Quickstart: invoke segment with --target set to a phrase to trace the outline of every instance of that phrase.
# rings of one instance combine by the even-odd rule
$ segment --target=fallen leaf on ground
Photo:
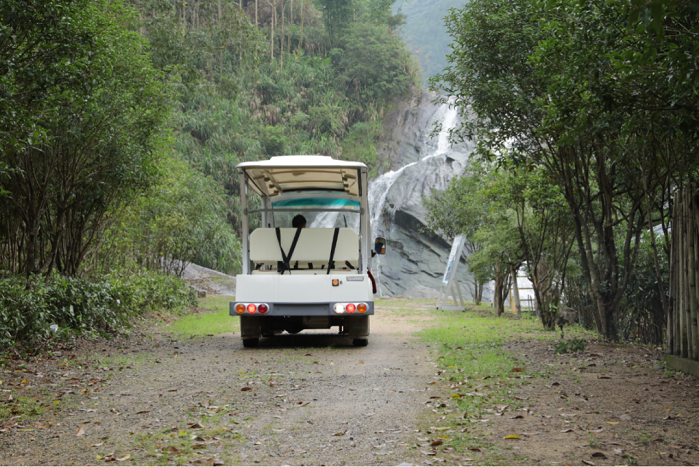
[[[204,426],[197,422],[198,423],[187,423],[188,426],[192,429],[203,429],[204,427]]]
[[[144,410],[136,412],[136,414],[143,414],[148,413],[151,411],[149,410]]]
[[[505,439],[520,439],[520,436],[516,435],[508,435],[503,438]]]
[[[573,429],[564,429],[566,430],[562,430],[561,433],[569,433],[573,432]]]
[[[175,454],[179,452],[179,449],[174,446],[166,446],[168,447],[163,447],[162,450],[165,453],[171,453]]]
[[[516,367],[511,370],[513,372],[522,372],[523,370],[522,368]]]
[[[105,443],[98,443],[91,445],[91,447],[99,447],[103,445]]]
[[[128,454],[122,457],[117,457],[116,460],[120,462],[128,460],[131,456],[132,455]]]
[[[589,433],[600,433],[604,430],[601,428],[597,429],[591,430],[588,430]]]
[[[249,391],[253,389],[249,387],[244,387],[240,389],[242,390],[240,391]]]
[[[605,422],[611,425],[615,425],[619,423],[620,422],[613,422],[607,421],[609,422]]]
[[[437,440],[432,441],[431,446],[439,446],[443,444],[443,440],[439,439],[435,439]]]
[[[86,433],[85,432],[83,428],[84,427],[80,427],[76,433],[75,436],[78,437],[82,436]]]
[[[427,451],[423,451],[421,450],[420,452],[425,455],[428,456],[435,456],[436,454],[435,452]]]
[[[525,418],[521,415],[516,415],[508,418],[512,419],[521,419]]]
[[[590,461],[584,460],[582,460],[583,463],[587,465],[593,466],[597,465],[596,464]]]
[[[600,458],[606,459],[607,457],[604,453],[600,452],[595,452],[591,454],[591,457]]]
[[[344,435],[347,431],[348,430],[343,430],[345,431],[335,433],[334,436],[340,436]]]

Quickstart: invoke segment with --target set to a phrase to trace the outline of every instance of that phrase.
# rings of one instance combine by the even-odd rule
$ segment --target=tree
[[[337,78],[341,85],[347,87],[350,93],[360,99],[370,101],[382,98],[389,98],[405,94],[409,89],[417,74],[413,60],[400,38],[388,32],[385,27],[371,23],[356,23],[347,29],[341,40],[342,50],[338,52],[340,59],[336,60]]]
[[[66,0],[52,4],[66,15],[62,21],[79,29],[81,39],[74,42],[74,53],[71,59],[65,58],[57,64],[46,61],[22,62],[21,58],[33,53],[44,55],[57,48],[71,54],[67,44],[51,42],[52,32],[43,33],[40,9],[29,10],[35,21],[20,22],[12,33],[25,39],[9,53],[10,62],[27,63],[27,68],[18,67],[6,83],[17,88],[26,85],[25,79],[32,73],[47,77],[57,68],[72,78],[43,87],[31,104],[34,114],[32,125],[41,136],[37,141],[27,137],[26,144],[6,145],[0,157],[9,169],[3,183],[10,194],[1,200],[6,251],[2,258],[6,269],[27,274],[42,273],[48,275],[55,269],[68,275],[76,275],[105,226],[105,215],[112,206],[126,201],[153,183],[171,100],[167,87],[153,68],[145,51],[145,42],[137,33],[126,28],[136,19],[133,10],[113,1],[83,3]]]
[[[354,0],[320,0],[321,10],[328,35],[330,39],[331,47],[336,47],[344,30],[352,24],[354,19]]]
[[[467,119],[454,133],[455,137],[477,139],[481,157],[508,161],[520,169],[539,168],[558,186],[570,212],[582,271],[595,307],[595,323],[599,332],[609,339],[617,339],[617,312],[635,268],[641,234],[647,221],[642,205],[649,193],[657,193],[659,181],[670,176],[677,166],[658,157],[660,145],[648,148],[646,137],[653,134],[653,118],[638,113],[641,94],[642,85],[633,89],[624,85],[610,58],[617,52],[629,49],[630,40],[618,31],[626,31],[627,18],[617,3],[560,1],[531,3],[523,1],[477,0],[454,12],[447,18],[447,25],[455,41],[449,67],[432,81],[433,88],[442,87],[448,95],[456,95],[464,109],[472,109],[477,118]]]

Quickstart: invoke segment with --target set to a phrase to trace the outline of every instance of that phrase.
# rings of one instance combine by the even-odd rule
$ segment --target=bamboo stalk
[[[305,4],[304,0],[301,1],[302,16],[301,21],[300,36],[296,57],[297,62],[300,56],[300,52],[302,47],[303,37],[304,28],[305,10]]]
[[[669,289],[670,295],[668,308],[666,312],[666,352],[669,354],[675,354],[674,349],[674,308],[675,310],[674,302],[676,295],[675,288],[676,278],[675,271],[676,255],[674,249],[676,242],[672,236],[669,248]],[[671,215],[671,219],[674,223],[675,213],[675,205],[673,205],[670,213]]]
[[[280,71],[283,70],[283,62],[284,42],[284,18],[285,20],[284,11],[284,0],[281,0],[281,18],[280,41]]]
[[[688,343],[689,345],[688,334],[688,329],[687,310],[688,306],[687,299],[688,292],[687,287],[687,245],[686,216],[686,194],[683,189],[681,197],[682,201],[681,205],[680,216],[681,228],[680,232],[681,238],[680,273],[681,285],[680,296],[681,304],[680,310],[681,357],[688,358],[689,354]]]
[[[698,310],[697,291],[697,232],[693,221],[696,217],[697,213],[696,205],[693,198],[694,186],[690,186],[688,193],[688,205],[689,215],[687,219],[689,250],[688,258],[689,278],[689,290],[690,294],[689,299],[689,319],[691,334],[690,344],[691,352],[691,358],[696,361],[699,361],[699,330],[697,327]]]

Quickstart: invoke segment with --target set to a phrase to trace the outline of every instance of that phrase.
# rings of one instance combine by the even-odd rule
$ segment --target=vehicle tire
[[[243,339],[243,346],[247,348],[251,348],[258,347],[259,343],[259,338],[252,338],[248,339]]]
[[[357,347],[361,347],[369,345],[368,344],[368,339],[353,339],[353,345]]]

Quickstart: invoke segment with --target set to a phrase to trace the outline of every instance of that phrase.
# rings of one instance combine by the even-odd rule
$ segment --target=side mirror
[[[374,250],[377,254],[384,255],[386,252],[386,239],[382,237],[379,237],[375,239],[375,245]]]

